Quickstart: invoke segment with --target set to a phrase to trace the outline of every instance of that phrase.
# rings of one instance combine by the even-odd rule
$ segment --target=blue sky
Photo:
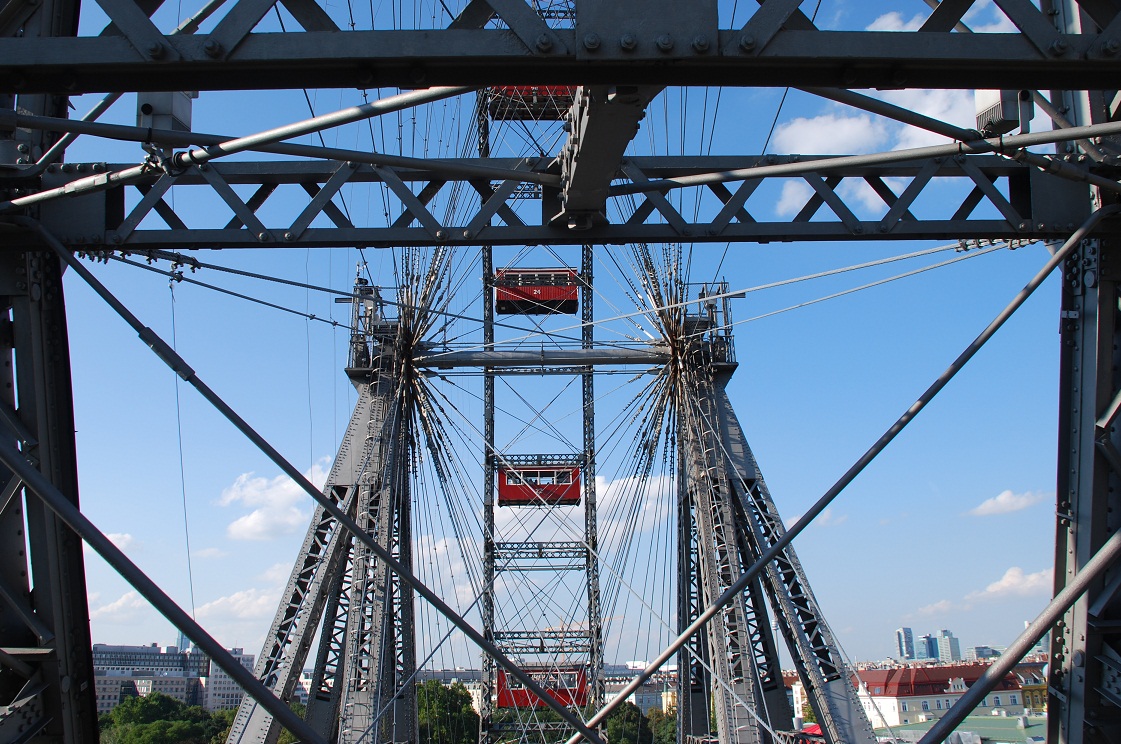
[[[795,544],[815,591],[842,645],[853,659],[876,659],[891,654],[894,628],[907,624],[919,634],[950,628],[966,645],[1007,645],[1048,600],[1053,553],[1059,285],[1052,277],[939,397]],[[85,512],[184,607],[192,606],[184,536],[191,540],[195,614],[220,641],[256,654],[312,510],[306,498],[185,385],[176,406],[176,379],[75,276],[67,275],[82,501]],[[943,254],[765,291],[734,301],[739,368],[730,386],[732,400],[781,512],[789,522],[811,505],[914,400],[1036,271],[1048,255],[1043,245],[985,255],[837,299],[749,322],[744,320],[951,257]],[[187,285],[174,287],[174,307],[166,278],[110,262],[93,270],[142,320],[170,340],[206,381],[295,464],[322,479],[355,402],[343,372],[348,334],[343,330]],[[706,90],[666,91],[652,104],[632,152],[742,154],[761,150],[782,90],[724,90],[715,124],[691,114],[681,129],[682,105],[694,112]],[[692,275],[708,279],[718,272],[739,290],[930,247],[937,243],[782,243],[691,249]],[[769,152],[860,153],[930,144],[939,139],[793,90],[782,108]],[[173,643],[175,631],[92,554],[87,568],[94,642]],[[202,94],[195,106],[196,130],[248,134],[310,115],[302,91]],[[353,281],[357,251],[341,249],[203,252],[199,259],[347,291]],[[423,106],[416,118],[392,116],[374,124],[378,146],[389,152],[451,154],[463,145],[471,100]],[[924,4],[823,2],[818,20],[826,28],[912,29]],[[305,312],[346,322],[349,309],[325,295],[203,271],[192,276]],[[641,593],[622,589],[611,620],[628,641],[609,643],[609,661],[654,657],[666,633],[625,599]],[[973,115],[972,92],[889,91],[875,95],[966,127]],[[667,559],[657,508],[650,508],[623,580],[634,587],[661,586],[649,576]],[[759,191],[749,205],[766,219],[787,219],[808,185],[794,179]],[[170,199],[191,224],[223,224],[229,216],[214,199],[177,188]],[[628,255],[618,248],[596,265],[600,312],[627,311],[624,291],[611,280],[615,260],[625,267]],[[80,138],[67,159],[136,163],[143,155],[136,146]],[[381,195],[357,185],[342,196],[357,222],[384,224]],[[356,91],[308,91],[316,114],[362,101]],[[370,132],[362,125],[324,133],[328,146],[369,147]],[[364,254],[376,283],[392,284],[393,252],[370,249]],[[617,410],[632,393],[608,376],[597,380],[605,411]],[[522,155],[529,142],[511,128],[496,133],[496,150]],[[534,251],[516,260],[576,264],[576,250]],[[455,555],[434,514],[426,537],[454,567]],[[979,4],[969,19],[977,28],[1001,28],[992,4]],[[465,313],[479,314],[477,271],[458,299]],[[470,603],[468,582],[453,577],[440,587],[464,607]],[[127,95],[103,120],[132,123],[134,102]],[[453,641],[442,660],[470,664],[477,656]],[[478,407],[467,393],[456,388],[457,404],[477,418]],[[612,438],[600,443],[621,460],[626,446]],[[444,581],[434,563],[417,569],[435,583]],[[869,215],[880,208],[846,185]],[[612,471],[601,466],[602,494],[611,490]],[[270,215],[293,208],[282,194]],[[89,95],[74,102],[80,114],[93,103]],[[954,193],[933,191],[928,208]],[[346,8],[327,7],[344,24]],[[558,383],[542,380],[534,394]],[[536,132],[546,146],[556,137]]]

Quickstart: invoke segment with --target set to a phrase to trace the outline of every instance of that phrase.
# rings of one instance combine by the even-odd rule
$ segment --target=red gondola
[[[532,465],[523,467],[500,467],[498,475],[498,502],[499,506],[552,505],[575,505],[580,503],[581,490],[580,481],[580,469],[576,467],[539,465]]]
[[[577,314],[579,280],[577,272],[571,268],[553,269],[502,269],[495,273],[495,311],[500,314],[542,315],[547,314]]]
[[[489,89],[488,102],[488,110],[493,120],[560,120],[564,118],[573,103],[577,88],[573,86],[497,86]]]
[[[526,669],[530,677],[543,688],[548,695],[565,706],[581,708],[587,705],[588,696],[587,673],[584,667],[572,667],[568,668]],[[538,708],[545,707],[545,703],[537,696],[524,687],[520,681],[510,675],[503,669],[499,669],[497,675],[497,708]]]

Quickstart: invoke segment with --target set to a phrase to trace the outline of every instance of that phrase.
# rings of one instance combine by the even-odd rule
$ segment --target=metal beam
[[[670,350],[664,346],[652,345],[647,348],[608,347],[600,348],[558,349],[543,349],[532,351],[516,351],[488,350],[463,352],[428,350],[413,360],[420,367],[439,369],[462,367],[510,367],[604,365],[664,365],[670,358]]]
[[[126,38],[0,38],[0,90],[91,92],[146,90],[284,89],[323,86],[368,88],[443,85],[705,85],[858,88],[983,88],[1032,89],[1069,87],[1071,79],[1090,89],[1108,89],[1116,82],[1116,60],[1107,41],[1092,33],[1057,35],[1045,51],[1023,34],[1007,34],[793,30],[780,29],[758,55],[739,29],[721,29],[708,49],[678,56],[667,66],[664,53],[648,40],[628,56],[588,54],[572,29],[555,29],[558,44],[550,54],[527,54],[524,42],[509,29],[429,29],[425,30],[251,33],[241,38],[230,54],[219,53],[218,41],[206,35],[163,36],[166,54],[157,60],[143,58]],[[605,38],[602,45],[619,45],[619,38]],[[687,39],[675,47],[688,50]]]

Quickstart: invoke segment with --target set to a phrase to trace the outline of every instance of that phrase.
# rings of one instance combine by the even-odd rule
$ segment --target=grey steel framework
[[[1121,6],[1114,0],[996,0],[1015,33],[972,33],[961,23],[970,0],[929,0],[933,10],[916,32],[824,32],[799,10],[799,0],[763,0],[742,28],[721,28],[716,0],[580,0],[572,26],[549,25],[523,0],[474,0],[443,29],[344,31],[312,0],[282,0],[302,29],[278,34],[254,31],[274,3],[269,0],[214,1],[175,32],[165,34],[151,20],[159,1],[100,0],[112,23],[102,33],[77,39],[77,0],[9,0],[0,7],[0,223],[6,238],[0,281],[4,300],[5,391],[0,402],[6,469],[0,480],[0,738],[13,741],[92,742],[97,739],[80,535],[104,548],[104,541],[74,518],[78,501],[61,259],[28,217],[74,252],[254,246],[575,244],[802,240],[1066,238],[1096,206],[1116,202]],[[560,151],[530,162],[481,159],[424,161],[279,143],[284,134],[259,149],[315,158],[317,162],[205,163],[155,153],[144,165],[57,164],[70,130],[144,141],[154,136],[129,127],[97,130],[94,123],[65,122],[68,96],[84,92],[291,88],[326,84],[342,87],[525,84],[580,84],[583,106],[572,114],[577,127]],[[1064,263],[1055,589],[1083,591],[1052,631],[1049,700],[1051,742],[1113,741],[1121,735],[1120,573],[1094,555],[1113,556],[1121,487],[1118,296],[1118,221],[1106,218]],[[312,640],[301,636],[317,603],[329,623],[316,666],[323,706],[313,705],[309,721],[321,732],[344,710],[350,726],[372,724],[415,662],[407,634],[410,594],[396,578],[408,565],[408,490],[392,446],[406,424],[376,405],[380,388],[366,390],[371,407],[361,423],[392,421],[390,436],[359,461],[345,452],[303,549],[313,564],[295,566],[286,598],[292,617],[277,617],[258,677],[282,697]],[[707,564],[682,554],[678,575],[699,581],[681,600],[682,617],[704,617],[721,601],[720,621],[742,628],[740,654],[713,660],[712,632],[693,635],[690,658],[768,670],[773,646],[741,597],[763,592],[779,600],[780,631],[795,644],[797,665],[812,685],[831,741],[863,736],[863,723],[849,709],[828,636],[751,457],[723,395],[722,372],[715,369],[691,413],[707,423],[680,441],[692,477],[683,491],[682,545],[719,544],[718,559]],[[752,154],[691,158],[621,158],[637,110],[664,85],[793,86],[956,138],[960,144],[897,155],[765,160]],[[1059,131],[989,140],[851,92],[862,87],[1001,88],[1030,91]],[[389,226],[354,225],[330,200],[342,186],[356,180],[376,181],[406,206]],[[765,178],[803,179],[814,192],[791,223],[762,223],[752,213],[752,195]],[[730,672],[711,687],[722,700],[717,722],[724,742],[763,734],[743,728],[736,697],[756,703],[766,698],[766,673],[751,679]],[[163,199],[171,185],[212,188],[237,216],[223,229],[200,229]],[[917,197],[936,178],[970,183],[969,195],[935,220],[910,213]],[[477,211],[447,225],[426,208],[445,186],[460,181],[480,197]],[[267,225],[257,213],[279,184],[298,184],[310,199],[292,222]],[[858,220],[836,188],[846,178],[866,181],[889,208],[884,219]],[[676,211],[663,194],[677,188],[709,190],[723,206],[714,218],[695,223]],[[406,693],[379,735],[386,740],[411,740],[413,711]],[[186,379],[195,373],[149,330],[144,340]],[[210,145],[227,137],[154,135],[170,146]],[[757,578],[728,598],[715,591],[743,570]],[[542,203],[539,221],[509,206],[528,195]],[[258,732],[271,727],[243,709],[237,725]],[[1061,141],[1057,156],[1040,156],[1024,147]],[[696,710],[683,725],[685,737],[707,728]],[[393,572],[365,554],[376,546],[378,556],[398,556]],[[379,636],[380,612],[395,616],[396,631]],[[613,198],[642,193],[634,210],[619,209]],[[896,176],[913,179],[901,194],[885,179]],[[233,183],[257,187],[248,200],[234,194]],[[161,604],[191,634],[199,629]],[[208,34],[196,33],[206,17],[217,22]],[[339,529],[357,519],[360,538]],[[323,214],[333,227],[311,226]],[[716,442],[731,454],[720,463]]]

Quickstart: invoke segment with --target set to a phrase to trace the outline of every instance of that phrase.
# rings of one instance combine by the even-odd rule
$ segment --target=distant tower
[[[896,639],[897,657],[902,660],[911,660],[915,659],[915,649],[912,629],[908,627],[901,627],[895,631]]]
[[[937,639],[927,634],[919,637],[915,642],[916,660],[939,659]]]
[[[943,629],[939,631],[937,639],[937,658],[942,662],[961,661],[960,641],[948,630]]]

